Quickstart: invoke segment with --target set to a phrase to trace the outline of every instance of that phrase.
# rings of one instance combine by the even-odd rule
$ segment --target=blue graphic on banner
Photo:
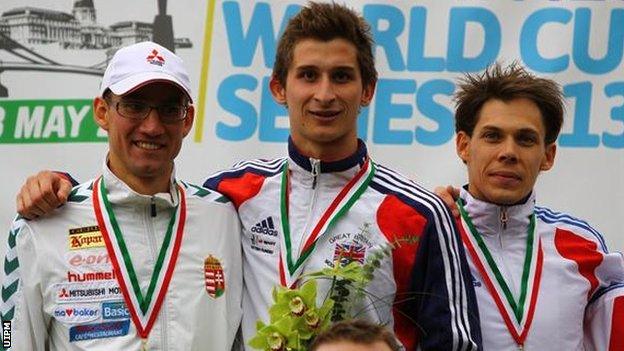
[[[614,74],[622,65],[624,53],[624,8],[613,8],[606,19],[594,9],[585,7],[572,8],[544,7],[525,14],[517,38],[502,37],[506,16],[486,7],[470,6],[453,6],[449,8],[446,39],[426,33],[435,7],[415,6],[407,8],[392,4],[380,3],[362,5],[361,12],[370,25],[375,40],[377,61],[385,61],[390,72],[433,73],[437,72],[478,73],[500,58],[507,61],[516,57],[529,69],[538,73],[559,73],[578,69],[578,81],[567,82],[562,88],[571,107],[566,118],[566,125],[573,125],[572,130],[562,134],[558,144],[562,147],[623,149],[624,143],[624,107],[620,100],[624,95],[621,81],[605,82],[604,89],[594,87],[591,82],[599,75]],[[243,141],[255,138],[262,142],[286,142],[288,136],[287,111],[274,101],[268,87],[278,39],[288,21],[299,9],[301,5],[275,6],[270,2],[257,2],[249,8],[237,1],[224,1],[221,7],[232,67],[245,69],[234,72],[217,83],[217,103],[228,116],[227,121],[217,115],[214,128],[217,138],[229,141]],[[364,140],[375,144],[440,146],[452,141],[455,132],[451,99],[455,89],[454,79],[426,79],[407,76],[401,79],[393,79],[381,73],[371,111],[364,108],[358,121],[358,134]],[[554,27],[571,38],[571,43],[560,47],[561,52],[556,54],[540,52],[540,47]],[[434,38],[446,42],[446,54],[436,56],[426,53],[427,41]],[[610,117],[599,114],[592,108],[598,99],[610,103]],[[501,52],[503,42],[517,41],[519,53]],[[604,130],[591,130],[592,118],[606,120]],[[592,22],[604,21],[607,32],[592,30]],[[482,36],[479,47],[470,46],[474,30]],[[246,69],[259,63],[267,70],[255,74]],[[600,58],[591,53],[590,43],[599,43]],[[411,96],[410,101],[396,102],[398,96]],[[396,120],[401,120],[402,130],[394,127]],[[406,128],[406,121],[411,122],[412,127]],[[247,100],[250,95],[255,97],[253,101]]]
[[[123,336],[128,334],[130,323],[130,319],[126,320],[100,323],[74,326],[69,329],[70,342],[113,337]]]

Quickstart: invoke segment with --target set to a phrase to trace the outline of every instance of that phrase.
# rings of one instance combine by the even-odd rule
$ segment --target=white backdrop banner
[[[97,91],[107,60],[116,47],[150,38],[172,48],[184,59],[191,74],[197,111],[194,129],[186,141],[176,166],[181,177],[199,184],[210,173],[247,158],[279,156],[285,154],[289,123],[284,109],[272,100],[268,87],[278,37],[289,17],[296,13],[304,1],[136,0],[1,0],[0,7],[0,157],[3,179],[0,185],[0,221],[5,229],[14,215],[14,197],[25,178],[40,169],[64,170],[84,181],[99,174],[106,151],[106,135],[93,123],[91,102]],[[479,72],[494,61],[519,61],[531,71],[560,82],[566,97],[567,109],[554,169],[541,175],[537,185],[538,203],[585,219],[604,235],[612,250],[624,249],[624,236],[617,218],[624,214],[624,0],[585,1],[511,1],[431,0],[427,1],[344,1],[369,20],[376,43],[375,54],[380,77],[373,103],[359,116],[359,133],[377,161],[390,165],[430,188],[439,185],[466,183],[465,168],[455,154],[452,96],[457,78],[464,72]]]

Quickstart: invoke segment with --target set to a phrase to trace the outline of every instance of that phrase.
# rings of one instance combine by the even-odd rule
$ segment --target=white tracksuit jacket
[[[365,262],[366,258],[387,245],[396,246],[390,255],[383,258],[367,290],[374,298],[353,309],[359,312],[358,316],[392,328],[408,351],[419,348],[426,350],[475,350],[480,344],[476,303],[462,246],[452,218],[441,200],[412,181],[381,165],[376,165],[372,174],[372,163],[365,167],[368,156],[364,143],[360,141],[358,150],[351,156],[335,162],[322,162],[300,154],[290,139],[288,158],[245,161],[208,179],[204,185],[229,197],[238,209],[243,228],[244,273],[246,289],[243,299],[243,335],[246,341],[255,334],[256,320],[261,319],[268,323],[268,309],[273,303],[271,292],[284,278],[286,285],[295,284],[301,275],[348,261]],[[314,236],[314,229],[333,202],[350,181],[360,184],[367,175],[357,178],[363,170],[370,177],[368,186],[363,188],[361,194],[344,215]],[[331,283],[319,280],[319,299],[323,298]],[[288,187],[288,205],[281,208],[282,191]],[[288,186],[282,189],[284,169],[288,170]],[[289,248],[293,264],[291,273],[286,263]],[[336,208],[340,208],[354,191],[350,191]],[[286,213],[289,219],[289,230],[282,224]]]
[[[531,194],[524,203],[512,206],[500,206],[475,199],[463,188],[460,197],[472,224],[482,239],[514,299],[518,306],[523,289],[522,278],[526,260],[528,229],[531,216],[535,212],[535,228],[531,264],[527,264],[524,306],[519,319],[515,314],[484,253],[465,219],[460,220],[460,229],[469,260],[479,308],[484,350],[489,351],[519,350],[519,345],[508,330],[508,323],[519,336],[525,331],[524,350],[607,350],[611,327],[622,329],[624,314],[615,315],[616,320],[612,319],[615,294],[622,294],[623,289],[617,288],[624,280],[624,261],[621,253],[609,253],[601,235],[582,220],[535,205],[535,194]],[[614,290],[609,294],[604,294],[607,290]],[[587,308],[589,317],[585,318]]]
[[[115,270],[94,213],[93,184],[91,180],[74,188],[68,202],[46,217],[30,221],[18,218],[11,229],[3,279],[2,319],[12,321],[12,349],[17,351],[40,350],[139,350],[142,343],[120,288],[119,271]],[[142,294],[146,296],[151,277],[173,212],[182,201],[178,194],[185,193],[186,219],[183,234],[178,242],[174,233],[168,246],[180,245],[175,266],[170,271],[165,269],[173,251],[164,257],[163,271],[170,277],[170,284],[164,296],[162,307],[156,316],[146,345],[149,350],[229,350],[234,343],[241,319],[242,273],[239,220],[232,204],[218,193],[183,182],[177,182],[183,190],[178,193],[173,184],[170,192],[149,196],[140,195],[131,190],[105,167],[104,178],[109,200],[126,243]],[[151,302],[158,299],[158,282]],[[174,230],[182,216],[180,211]]]

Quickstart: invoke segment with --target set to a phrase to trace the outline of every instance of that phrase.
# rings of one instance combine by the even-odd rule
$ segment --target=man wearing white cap
[[[104,74],[99,96],[94,99],[93,107],[95,122],[109,135],[109,151],[100,176],[73,189],[66,204],[48,216],[30,221],[20,218],[13,223],[3,280],[2,322],[11,322],[13,350],[135,350],[139,349],[178,350],[229,350],[233,345],[241,318],[242,281],[239,221],[234,207],[221,194],[175,179],[173,161],[192,125],[194,114],[188,76],[180,58],[155,43],[143,42],[118,50]]]

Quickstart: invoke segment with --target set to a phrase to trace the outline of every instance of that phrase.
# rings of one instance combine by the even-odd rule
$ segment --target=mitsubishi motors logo
[[[59,293],[58,297],[61,298],[68,298],[69,296],[69,294],[65,288],[62,288]]]
[[[151,64],[157,65],[159,66],[163,66],[165,62],[165,59],[160,55],[156,49],[153,49],[150,55],[147,56],[147,61]]]

